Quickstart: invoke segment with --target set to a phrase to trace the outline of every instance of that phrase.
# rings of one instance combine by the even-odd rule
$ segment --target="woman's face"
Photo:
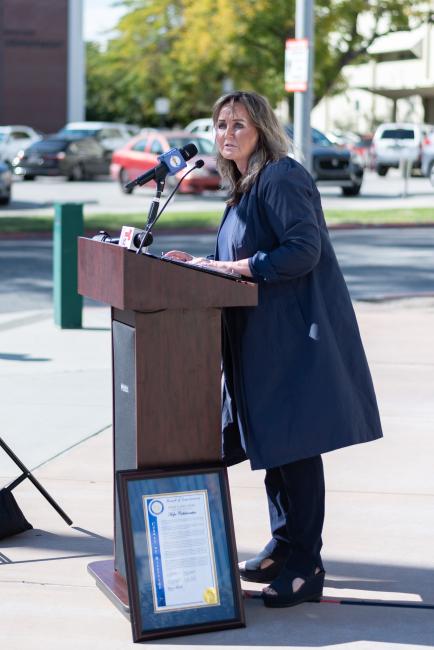
[[[216,141],[218,149],[223,158],[233,160],[242,174],[246,172],[249,159],[251,155],[256,148],[259,136],[258,131],[254,125],[245,107],[239,101],[232,104],[228,104],[223,106],[218,117],[216,125]]]

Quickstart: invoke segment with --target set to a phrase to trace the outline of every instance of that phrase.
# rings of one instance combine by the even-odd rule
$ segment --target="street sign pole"
[[[296,39],[307,39],[308,45],[308,70],[306,88],[304,91],[296,91],[294,101],[294,142],[295,156],[306,168],[310,173],[312,170],[312,150],[310,118],[312,105],[313,89],[313,71],[314,49],[313,38],[314,34],[313,25],[313,0],[296,0],[296,22],[295,33]]]

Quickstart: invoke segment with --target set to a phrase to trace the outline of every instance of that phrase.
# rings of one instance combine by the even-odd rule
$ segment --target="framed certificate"
[[[133,637],[134,642],[157,638],[244,626],[244,612],[237,562],[226,468],[219,466],[159,470],[138,470],[117,472],[121,519]]]

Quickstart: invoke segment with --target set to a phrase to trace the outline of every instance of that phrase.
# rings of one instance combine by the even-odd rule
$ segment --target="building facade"
[[[0,124],[25,124],[47,133],[56,131],[68,121],[84,119],[85,104],[84,44],[82,34],[82,0],[0,0]]]
[[[412,31],[392,33],[377,39],[368,50],[370,61],[364,64],[344,67],[343,72],[348,84],[347,90],[339,95],[323,98],[312,113],[312,123],[321,130],[330,131],[337,129],[365,133],[372,132],[380,122],[403,121],[434,124],[434,25],[429,22]]]

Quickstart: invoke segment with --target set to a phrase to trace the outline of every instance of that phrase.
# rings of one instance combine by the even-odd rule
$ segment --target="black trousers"
[[[318,567],[323,568],[320,552],[322,547],[322,531],[324,519],[325,491],[323,466],[321,455],[266,470],[265,483],[268,501],[272,538],[264,550],[267,556],[279,560],[285,558],[288,568],[300,571],[301,575],[309,575]]]

